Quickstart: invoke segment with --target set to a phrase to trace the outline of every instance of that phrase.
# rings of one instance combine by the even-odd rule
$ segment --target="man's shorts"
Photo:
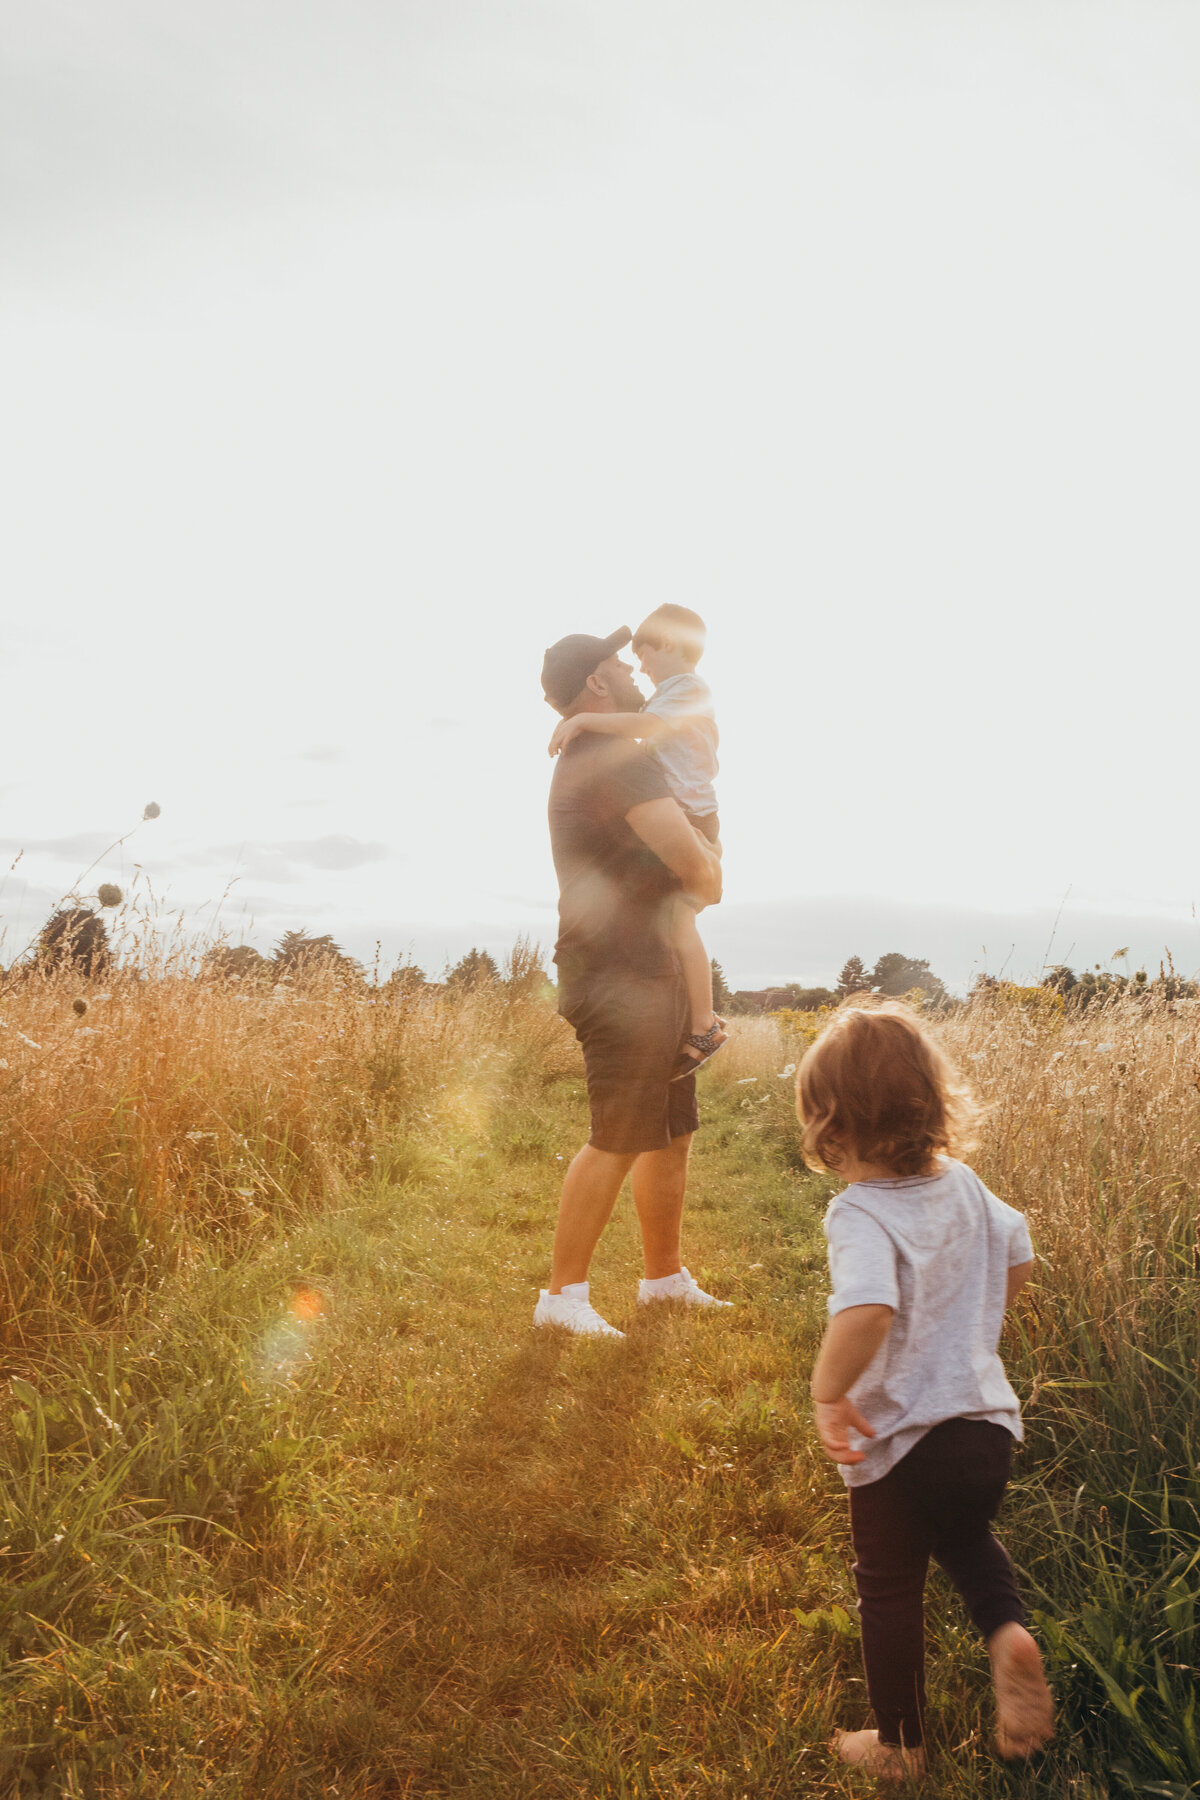
[[[670,1081],[690,1020],[687,990],[680,974],[646,977],[627,970],[590,975],[560,997],[560,1011],[574,1028],[584,1055],[591,1120],[590,1145],[603,1151],[629,1155],[666,1148],[673,1139],[692,1133],[699,1125],[694,1075]]]

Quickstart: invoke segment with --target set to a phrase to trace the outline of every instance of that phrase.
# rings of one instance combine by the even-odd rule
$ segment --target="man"
[[[672,799],[655,756],[629,740],[584,732],[561,753],[548,802],[552,848],[560,886],[560,933],[554,954],[559,976],[559,1010],[574,1027],[584,1054],[591,1119],[591,1135],[566,1172],[555,1239],[551,1280],[535,1308],[534,1325],[558,1325],[580,1335],[621,1336],[588,1302],[589,1262],[628,1172],[641,1228],[645,1271],[638,1302],[679,1298],[692,1305],[725,1305],[701,1290],[680,1261],[680,1228],[691,1137],[698,1123],[694,1075],[672,1081],[689,1018],[687,990],[669,937],[673,898],[681,889],[702,906],[721,899],[721,860]],[[643,702],[630,665],[616,654],[632,637],[624,627],[605,639],[578,634],[563,639],[546,651],[542,679],[546,699],[565,718],[584,711],[637,711]]]

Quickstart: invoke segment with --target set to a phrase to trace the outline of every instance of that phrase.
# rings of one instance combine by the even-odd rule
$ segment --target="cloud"
[[[273,843],[245,843],[214,846],[188,859],[195,864],[221,868],[241,879],[288,884],[296,883],[304,879],[302,871],[309,868],[332,872],[348,871],[385,860],[394,853],[388,845],[336,834],[313,839]]]
[[[85,864],[100,856],[114,841],[112,833],[86,832],[57,838],[37,839],[0,838],[0,854],[23,852],[30,855],[43,855],[57,860]]]

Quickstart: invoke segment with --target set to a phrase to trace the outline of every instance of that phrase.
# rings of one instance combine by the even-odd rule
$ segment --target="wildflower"
[[[160,816],[161,808],[156,802],[152,801],[145,806],[143,814],[143,820],[151,820]]]
[[[1050,1058],[1050,1063],[1052,1064],[1064,1058],[1065,1052],[1060,1050],[1053,1053]]]
[[[1097,1052],[1102,1054],[1110,1052],[1117,1046],[1112,1042],[1104,1042],[1096,1045]]]
[[[758,1078],[754,1077],[747,1077],[745,1078],[741,1078],[733,1085],[747,1085],[756,1082]]]
[[[123,898],[122,890],[114,883],[101,883],[97,891],[97,897],[102,908],[112,908],[120,905]]]
[[[788,1063],[778,1074],[778,1079],[786,1079],[791,1077],[795,1074],[796,1066],[794,1063]]]

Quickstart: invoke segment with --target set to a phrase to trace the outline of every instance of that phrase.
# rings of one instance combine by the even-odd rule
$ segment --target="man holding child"
[[[694,1074],[680,1074],[680,1051],[693,1025],[689,992],[673,942],[680,893],[697,909],[721,897],[720,851],[692,824],[673,797],[658,757],[632,737],[588,730],[573,737],[558,758],[548,803],[552,848],[560,886],[560,933],[555,951],[559,980],[559,1010],[572,1024],[583,1049],[591,1120],[591,1135],[568,1169],[561,1198],[550,1285],[539,1297],[533,1324],[559,1326],[579,1335],[621,1336],[589,1303],[588,1264],[628,1173],[642,1233],[645,1273],[637,1295],[641,1304],[669,1298],[706,1306],[725,1304],[704,1293],[681,1263],[680,1230],[691,1137],[698,1124]],[[623,627],[604,639],[578,634],[563,638],[546,652],[542,676],[545,697],[563,718],[640,713],[643,702],[630,665],[617,654],[633,636]]]

